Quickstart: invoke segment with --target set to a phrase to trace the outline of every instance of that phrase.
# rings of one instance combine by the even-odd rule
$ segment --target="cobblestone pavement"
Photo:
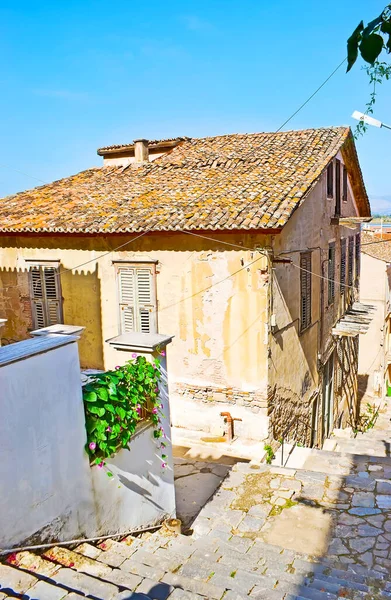
[[[141,538],[128,537],[120,541],[109,540],[97,545],[83,544],[72,549],[55,547],[43,553],[22,552],[9,556],[0,567],[0,597],[16,597],[28,600],[74,600],[87,596],[96,600],[125,599],[241,600],[245,598],[275,600],[349,600],[391,598],[391,460],[388,456],[344,455],[332,452],[315,451],[317,470],[270,467],[263,465],[239,463],[234,465],[222,484],[194,521],[192,536],[164,534],[163,530]],[[388,430],[384,429],[382,435],[387,443]],[[367,439],[379,433],[369,432]],[[389,423],[389,414],[383,421]]]

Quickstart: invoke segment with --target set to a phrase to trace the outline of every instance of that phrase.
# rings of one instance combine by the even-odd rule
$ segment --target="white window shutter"
[[[152,283],[153,279],[151,269],[145,268],[137,269],[137,297],[138,303],[139,325],[139,331],[143,333],[149,333],[154,332],[154,324],[153,324],[155,313],[155,307],[152,299],[153,295]]]
[[[126,333],[134,331],[145,333],[153,333],[157,331],[156,326],[156,298],[154,284],[154,269],[148,266],[119,266],[118,272],[120,315],[121,332]]]
[[[133,268],[120,268],[118,273],[119,277],[119,291],[120,303],[129,305],[134,306],[134,274],[135,272]]]
[[[135,331],[134,314],[134,307],[130,306],[121,306],[121,329],[122,333],[129,333]]]

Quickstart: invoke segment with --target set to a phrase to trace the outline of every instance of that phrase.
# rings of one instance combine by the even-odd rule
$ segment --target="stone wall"
[[[237,388],[230,387],[198,386],[183,383],[175,384],[174,390],[176,393],[195,402],[204,403],[225,403],[238,406],[244,406],[251,409],[255,413],[259,413],[261,409],[267,408],[267,399],[263,391],[244,391]]]
[[[305,445],[311,445],[311,431],[313,394],[307,394],[304,398],[297,394],[293,393],[291,389],[276,384],[274,387],[269,387],[268,402],[269,430],[270,438],[276,440],[281,440],[282,436],[286,440],[295,441]]]

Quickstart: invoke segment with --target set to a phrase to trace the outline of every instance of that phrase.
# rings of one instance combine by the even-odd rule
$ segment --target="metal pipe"
[[[17,552],[42,549],[48,548],[56,546],[62,546],[89,542],[93,542],[106,539],[118,537],[125,537],[129,535],[151,531],[162,528],[162,524],[146,528],[135,530],[129,532],[112,534],[91,538],[77,539],[61,542],[56,542],[38,545],[34,545],[14,548],[8,549],[0,549],[0,556],[7,554],[11,554]]]
[[[224,417],[225,421],[228,425],[227,430],[227,440],[230,444],[233,440],[234,436],[234,421],[242,421],[242,419],[240,418],[233,418],[230,413],[231,412],[222,412],[221,411],[220,416]]]

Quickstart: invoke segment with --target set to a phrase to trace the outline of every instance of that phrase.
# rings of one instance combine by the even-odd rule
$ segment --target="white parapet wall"
[[[175,515],[175,503],[171,448],[167,453],[167,467],[163,469],[161,456],[149,424],[142,425],[131,440],[130,450],[122,450],[106,465],[115,475],[109,479],[104,469],[91,468],[85,448],[86,436],[77,340],[76,336],[46,335],[0,348],[0,548],[10,549],[16,546],[85,538],[119,532],[126,532],[160,522],[167,517]],[[167,417],[163,422],[166,438],[170,440],[169,412],[167,388],[163,380],[161,395]]]

